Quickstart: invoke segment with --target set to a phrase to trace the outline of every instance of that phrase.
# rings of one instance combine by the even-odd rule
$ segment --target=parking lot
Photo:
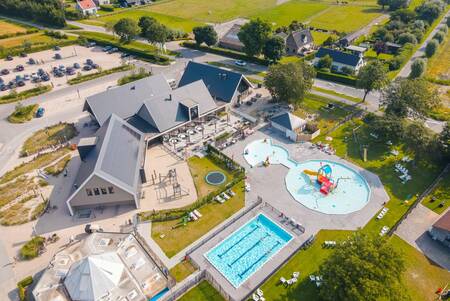
[[[39,84],[51,84],[55,90],[67,85],[67,80],[76,77],[78,73],[85,74],[94,73],[100,68],[104,70],[120,66],[122,60],[118,52],[109,54],[103,51],[101,47],[93,47],[89,48],[76,45],[72,46],[64,47],[59,50],[54,49],[30,54],[26,57],[15,57],[11,60],[2,59],[1,63],[0,72],[9,74],[0,74],[0,86],[5,85],[0,92],[0,96],[10,93],[11,88],[15,88],[17,92],[33,88]],[[86,65],[87,60],[91,60],[90,69]],[[34,60],[35,64],[30,64],[30,59]],[[23,66],[23,70],[17,66]]]

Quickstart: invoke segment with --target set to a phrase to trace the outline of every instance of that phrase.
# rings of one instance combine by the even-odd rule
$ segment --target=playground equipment
[[[334,182],[331,177],[332,171],[331,166],[327,164],[325,165],[320,167],[318,171],[317,172],[309,170],[302,170],[304,171],[302,172],[311,177],[316,175],[316,181],[320,186],[320,192],[325,195],[327,195],[337,187],[337,183]]]
[[[269,155],[263,163],[263,166],[266,167],[268,167],[270,164],[269,157]]]

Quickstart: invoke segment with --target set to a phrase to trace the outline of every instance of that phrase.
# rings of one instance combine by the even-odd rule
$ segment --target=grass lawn
[[[279,62],[280,64],[295,63],[299,62],[303,59],[301,57],[297,56],[293,55],[295,56],[283,56]]]
[[[57,176],[64,170],[71,159],[71,155],[67,155],[60,160],[54,164],[45,168],[44,171],[48,174],[53,176]]]
[[[312,36],[313,36],[315,46],[316,45],[322,45],[322,43],[329,37],[334,35],[328,33],[315,31],[311,31]]]
[[[175,278],[176,282],[180,282],[190,275],[195,272],[195,268],[189,261],[185,260],[184,260],[183,261],[179,263],[172,268],[171,268],[169,272]]]
[[[369,135],[370,131],[362,121],[357,120],[348,122],[329,135],[334,139],[330,143],[336,150],[336,154],[378,175],[380,178],[391,200],[385,205],[391,210],[380,220],[373,218],[363,229],[377,234],[383,226],[392,227],[395,223],[406,211],[416,198],[416,194],[422,193],[432,182],[443,167],[436,162],[431,162],[432,158],[427,158],[413,164],[412,162],[407,164],[403,163],[408,169],[413,179],[405,184],[401,184],[397,174],[394,170],[394,166],[405,154],[401,146],[395,147],[399,152],[398,157],[390,154],[391,147],[381,141],[377,141]],[[352,129],[361,126],[357,132],[359,141],[363,145],[368,145],[368,161],[364,163],[361,157],[359,144],[354,141],[352,134]],[[413,159],[415,154],[406,153]]]
[[[236,195],[224,203],[220,204],[216,202],[210,202],[197,210],[203,215],[199,220],[190,222],[183,226],[182,219],[177,219],[172,221],[156,222],[152,222],[152,237],[158,244],[168,257],[172,257],[198,239],[219,224],[227,219],[240,209],[244,207],[245,203],[244,183],[242,180],[232,188]],[[193,180],[198,188],[199,178]],[[205,183],[202,176],[201,180]],[[163,239],[160,235],[164,235]],[[203,196],[199,194],[199,197]]]
[[[393,58],[394,56],[391,54],[381,53],[377,56],[375,51],[372,49],[368,49],[364,54],[366,58],[370,58],[377,59],[385,60],[387,61]]]
[[[207,280],[203,280],[196,286],[190,290],[179,299],[177,300],[180,301],[225,301],[225,300],[213,286],[211,286]]]
[[[381,14],[381,12],[378,6],[337,6],[311,19],[311,23],[309,25],[320,28],[339,31],[348,33],[357,30],[366,25]]]
[[[450,32],[445,41],[439,47],[436,54],[432,57],[428,59],[426,74],[426,76],[435,79],[449,79],[450,75]]]
[[[276,27],[289,25],[294,19],[301,22],[305,21],[329,7],[329,5],[325,3],[321,2],[313,2],[301,0],[292,0],[278,6],[254,13],[253,17],[260,17],[272,23]]]
[[[10,38],[0,39],[0,46],[7,48],[22,46],[25,41],[32,43],[32,49],[37,46],[40,46],[46,44],[52,44],[56,45],[60,42],[71,40],[75,40],[77,37],[69,36],[67,40],[65,39],[56,39],[46,35],[42,32],[35,33],[29,34]]]
[[[57,145],[62,142],[65,142],[69,140],[78,135],[78,132],[74,125],[69,123],[60,123],[37,131],[30,137],[23,144],[21,152],[30,155],[38,152],[39,150],[48,148]]]
[[[133,19],[137,21],[144,16],[148,16],[153,17],[163,24],[167,26],[172,29],[181,30],[185,32],[191,32],[193,27],[198,26],[203,24],[203,23],[183,18],[178,17],[173,15],[168,15],[150,11],[150,8],[143,8],[141,9],[135,9],[127,10],[121,13],[104,16],[98,17],[100,18],[82,20],[81,23],[83,23],[100,26],[104,26],[108,23],[115,23],[122,18],[129,18]],[[150,7],[156,6],[155,4]]]
[[[190,171],[194,181],[195,186],[197,190],[198,198],[202,198],[210,193],[222,188],[229,182],[233,179],[233,175],[227,170],[219,166],[213,161],[207,157],[201,158],[195,156],[188,159],[188,163]],[[209,185],[205,180],[206,175],[212,171],[221,171],[226,175],[227,179],[221,186],[217,186]]]
[[[27,31],[28,30],[24,27],[20,26],[16,24],[11,23],[4,20],[0,19],[0,35],[6,35],[10,34],[23,33]]]
[[[34,116],[38,108],[38,104],[31,104],[33,105],[23,106],[16,106],[15,111],[11,113],[8,117],[8,121],[12,123],[24,123],[31,120]]]
[[[443,213],[450,205],[450,174],[448,173],[439,183],[432,193],[425,198],[422,202],[422,204],[439,214]],[[440,202],[444,202],[444,207],[439,207]],[[431,200],[434,199],[434,201]]]
[[[302,118],[306,118],[307,114],[318,114],[317,121],[318,126],[321,131],[321,135],[325,134],[329,130],[336,125],[336,123],[345,118],[349,113],[350,115],[352,109],[350,106],[343,104],[337,102],[317,95],[310,94],[306,97],[294,114]],[[335,104],[335,108],[332,110],[326,110],[325,108],[328,103],[332,103]]]

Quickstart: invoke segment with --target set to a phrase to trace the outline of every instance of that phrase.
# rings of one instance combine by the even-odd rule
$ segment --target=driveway
[[[421,204],[419,204],[401,224],[395,233],[404,240],[417,249],[434,262],[446,269],[450,271],[450,258],[448,249],[439,243],[431,239],[427,232],[430,227],[439,219],[440,215],[439,215]]]

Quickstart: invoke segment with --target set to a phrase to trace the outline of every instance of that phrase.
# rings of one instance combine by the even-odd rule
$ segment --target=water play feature
[[[244,150],[244,157],[248,164],[252,166],[262,165],[267,167],[273,164],[281,164],[289,168],[288,172],[285,179],[285,184],[287,189],[295,200],[308,208],[327,214],[346,214],[360,210],[368,203],[370,196],[370,187],[364,178],[355,170],[343,164],[328,160],[310,160],[302,162],[297,162],[289,157],[289,152],[283,147],[278,145],[274,145],[270,139],[252,141]]]

